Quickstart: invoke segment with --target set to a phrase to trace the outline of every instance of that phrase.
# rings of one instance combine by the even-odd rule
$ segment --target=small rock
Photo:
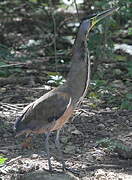
[[[107,109],[105,110],[110,111],[110,108],[108,107],[105,108]]]
[[[73,125],[72,125],[68,127],[67,131],[71,133],[72,131],[76,130],[76,127]]]
[[[108,178],[111,180],[115,179],[116,178],[116,174],[114,172],[110,172],[109,174],[108,172]]]
[[[87,167],[87,165],[83,164],[81,168],[84,169],[88,168]]]
[[[37,159],[39,157],[38,154],[32,154],[31,159]]]
[[[40,167],[38,163],[35,167],[35,170],[39,170]]]
[[[23,163],[24,162],[20,159],[18,159],[18,162],[21,166]]]
[[[19,171],[17,167],[10,167],[9,171],[7,172],[14,173],[18,173]]]
[[[61,138],[61,142],[65,144],[69,141],[70,137],[68,136],[62,136]]]
[[[99,180],[102,179],[100,180],[105,179],[106,175],[106,172],[104,170],[100,169],[99,169],[95,172],[95,176],[97,180]]]
[[[89,153],[86,153],[86,157],[85,157],[88,163],[89,162],[94,162],[94,158],[91,153],[87,152]]]
[[[0,88],[0,92],[2,93],[6,92],[6,88]]]
[[[126,120],[126,124],[129,124],[130,123],[129,120]]]
[[[98,125],[97,124],[97,129],[100,130],[101,130],[105,129],[105,125],[101,123]]]
[[[118,177],[118,180],[123,180],[123,177],[119,176],[121,177]]]
[[[0,154],[4,154],[4,155],[8,154],[8,150],[0,150]]]
[[[106,123],[112,123],[116,120],[114,119],[110,119],[106,121],[108,122]]]
[[[118,75],[122,74],[122,71],[119,69],[115,69],[114,72],[117,76]]]
[[[84,134],[80,131],[76,129],[70,133],[72,133],[73,134],[78,135],[82,135]]]
[[[115,80],[111,83],[112,87],[123,89],[125,89],[125,87],[124,83],[120,80]]]
[[[131,123],[130,121],[129,126],[132,127],[132,122]]]
[[[74,154],[75,150],[75,146],[71,145],[67,145],[64,150],[64,153],[70,154]]]
[[[81,153],[82,151],[78,146],[75,150],[76,153]]]
[[[3,134],[3,138],[6,138],[10,136],[7,134]]]

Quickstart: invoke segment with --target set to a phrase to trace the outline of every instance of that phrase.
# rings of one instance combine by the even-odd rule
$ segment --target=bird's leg
[[[65,162],[64,160],[62,151],[61,151],[59,137],[60,130],[61,129],[57,130],[56,139],[55,140],[55,144],[57,148],[61,158],[62,163],[62,167],[63,171],[66,171],[67,170],[75,174],[78,174],[79,176],[79,171],[77,170],[66,167]]]
[[[55,144],[58,150],[62,163],[62,167],[63,171],[66,170],[65,162],[63,156],[60,146],[59,136],[60,132],[60,128],[58,131],[57,129],[56,139],[55,140]]]
[[[49,138],[50,132],[46,134],[46,138],[45,142],[47,155],[49,168],[49,171],[52,171],[52,167],[50,158],[49,147]]]

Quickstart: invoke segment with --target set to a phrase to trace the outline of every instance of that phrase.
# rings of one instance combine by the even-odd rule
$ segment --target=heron
[[[49,171],[52,171],[52,166],[50,157],[49,142],[49,137],[52,131],[57,131],[56,135],[55,144],[58,150],[61,159],[62,165],[62,169],[66,171],[66,166],[60,146],[59,134],[61,129],[64,125],[70,118],[72,116],[73,112],[82,101],[86,95],[89,86],[90,78],[90,60],[89,53],[87,45],[87,41],[89,33],[94,26],[101,20],[106,17],[110,15],[114,12],[118,10],[115,6],[114,8],[109,9],[100,13],[95,14],[87,18],[83,19],[80,24],[79,28],[74,44],[72,51],[71,66],[67,78],[66,82],[63,84],[45,94],[33,102],[26,106],[23,110],[21,115],[16,120],[14,127],[17,136],[24,134],[28,135],[31,134],[46,134],[45,145],[46,149],[49,168]]]

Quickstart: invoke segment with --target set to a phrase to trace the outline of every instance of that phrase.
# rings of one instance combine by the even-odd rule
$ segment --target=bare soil
[[[80,108],[75,113],[71,119],[62,130],[60,137],[65,160],[68,168],[71,168],[72,172],[66,171],[67,172],[62,172],[60,159],[54,144],[55,135],[56,133],[51,134],[50,142],[52,166],[54,170],[52,173],[48,171],[48,166],[44,141],[46,136],[42,135],[33,135],[31,145],[28,149],[21,147],[22,142],[27,138],[23,137],[15,138],[13,130],[13,124],[14,124],[16,115],[18,116],[22,108],[29,102],[40,96],[47,91],[44,86],[40,88],[19,86],[14,87],[10,85],[5,88],[1,88],[0,120],[0,154],[1,154],[8,158],[5,164],[0,166],[0,179],[3,180],[28,180],[33,179],[37,180],[44,179],[68,180],[72,179],[93,180],[132,180],[132,147],[131,139],[132,133],[132,112],[124,110],[114,110],[107,108],[105,109],[91,110],[88,105],[88,100],[85,99]]]

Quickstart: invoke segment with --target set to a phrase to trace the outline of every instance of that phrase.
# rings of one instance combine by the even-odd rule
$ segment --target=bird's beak
[[[106,17],[112,14],[120,8],[115,7],[117,8],[112,8],[108,10],[102,12],[98,14],[92,15],[94,16],[90,18],[92,22],[91,25],[90,29],[101,20]]]

